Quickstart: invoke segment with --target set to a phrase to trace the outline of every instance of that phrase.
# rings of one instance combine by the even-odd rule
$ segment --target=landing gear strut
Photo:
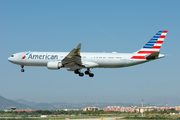
[[[94,77],[94,75],[95,74],[91,73],[90,69],[87,69],[85,72],[86,75],[89,75],[89,77]]]
[[[21,64],[21,69],[22,67],[21,72],[24,72],[26,70],[22,69],[25,67],[22,65]]]

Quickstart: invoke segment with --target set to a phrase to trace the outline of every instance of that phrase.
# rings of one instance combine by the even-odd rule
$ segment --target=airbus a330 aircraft
[[[88,53],[80,52],[81,48],[81,43],[75,48],[70,52],[22,52],[11,55],[12,56],[8,58],[8,61],[21,66],[21,72],[24,72],[24,66],[44,66],[51,70],[57,70],[61,68],[65,68],[69,71],[74,71],[75,74],[79,74],[79,76],[84,76],[84,73],[79,70],[83,69],[87,69],[85,72],[86,75],[89,75],[89,77],[93,77],[94,75],[95,74],[91,73],[90,69],[95,68],[118,68],[131,66],[151,61],[157,59],[165,57],[165,55],[161,54],[159,54],[160,49],[163,42],[167,33],[167,31],[160,31],[154,35],[152,39],[149,40],[145,46],[138,51],[133,53],[115,53],[117,52],[109,53]]]

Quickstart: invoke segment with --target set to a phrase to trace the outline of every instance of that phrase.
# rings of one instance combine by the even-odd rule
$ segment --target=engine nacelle
[[[57,70],[61,68],[63,66],[61,62],[55,61],[51,62],[48,62],[47,64],[47,68],[51,70]]]

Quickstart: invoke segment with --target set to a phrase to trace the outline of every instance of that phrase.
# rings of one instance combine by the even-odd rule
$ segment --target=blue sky
[[[29,101],[42,102],[71,102],[75,103],[84,102],[123,102],[140,103],[143,98],[146,103],[159,102],[167,102],[176,103],[180,98],[179,94],[180,88],[179,89],[180,79],[179,74],[180,68],[179,44],[180,12],[179,1],[160,0],[156,1],[132,0],[123,1],[117,0],[112,1],[106,0],[93,0],[89,1],[79,0],[74,1],[72,0],[60,1],[56,0],[52,1],[41,0],[37,1],[25,1],[21,0],[15,1],[0,0],[0,49],[1,56],[0,79],[0,95],[10,99],[18,99],[22,98]],[[69,72],[65,69],[54,71],[49,70],[45,67],[25,67],[25,73],[20,73],[20,66],[9,63],[7,59],[11,54],[23,51],[46,51],[69,52],[80,43],[82,43],[82,52],[133,52],[139,50],[158,30],[169,30],[161,49],[161,53],[166,54],[165,58],[132,67],[113,69],[93,69],[92,71],[95,75],[94,79],[87,76],[80,77],[71,72]]]

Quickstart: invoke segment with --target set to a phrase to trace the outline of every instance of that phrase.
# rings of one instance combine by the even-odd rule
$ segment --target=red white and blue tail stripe
[[[131,58],[132,59],[146,59],[146,56],[155,52],[159,52],[163,42],[165,38],[168,31],[159,31],[159,32],[154,35],[156,36],[152,36],[154,37],[148,41],[143,48],[142,48],[134,54]]]

